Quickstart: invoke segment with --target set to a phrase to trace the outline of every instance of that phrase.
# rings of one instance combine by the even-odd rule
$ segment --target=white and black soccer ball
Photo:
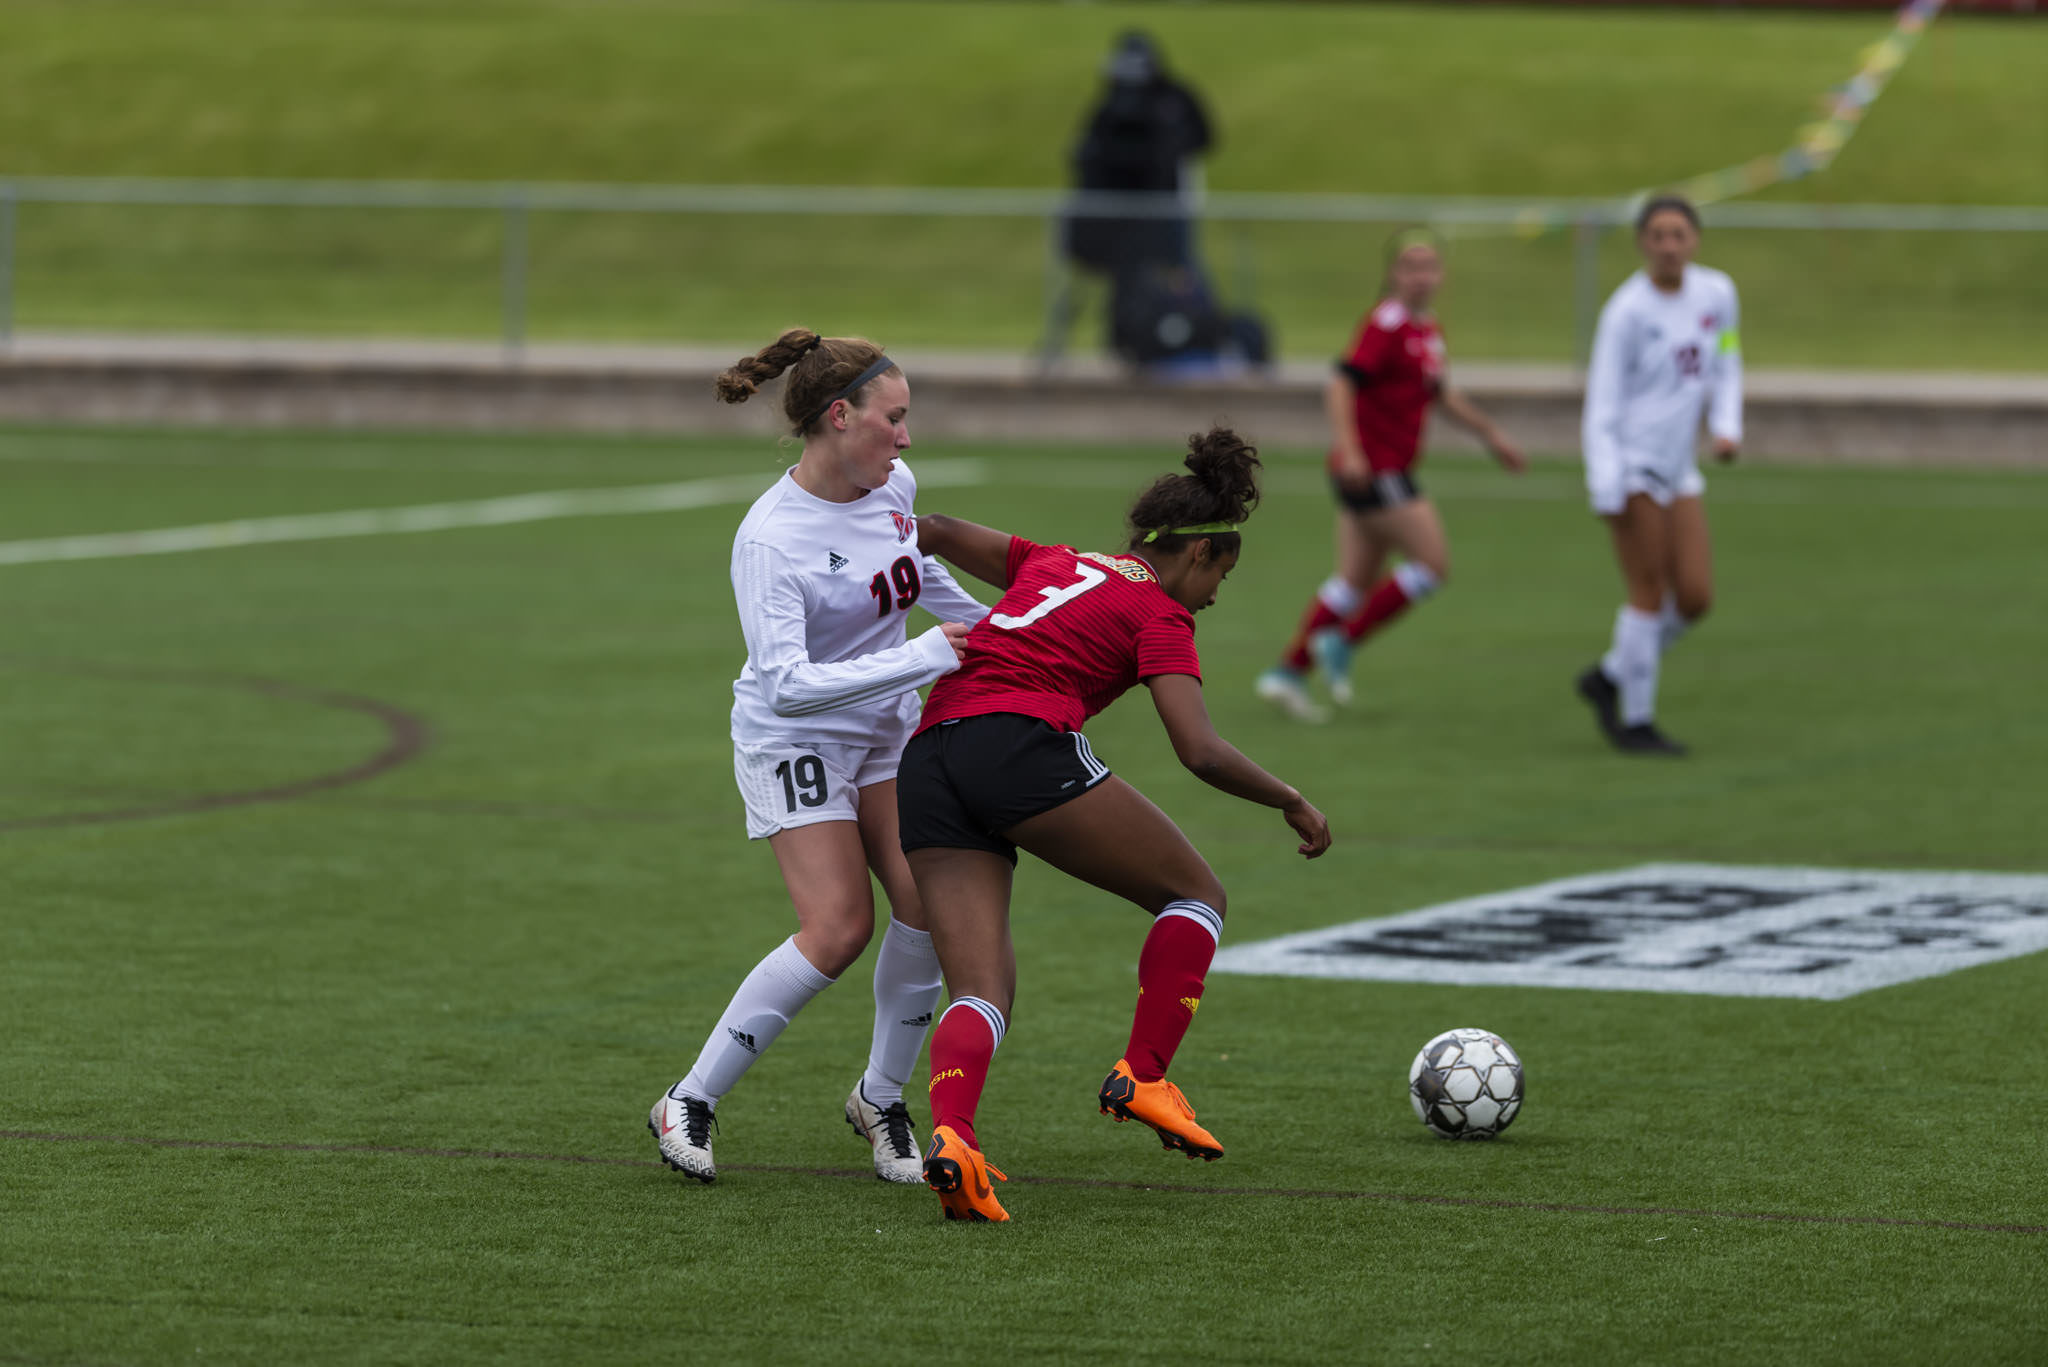
[[[1409,1077],[1410,1100],[1420,1120],[1437,1135],[1455,1139],[1491,1139],[1507,1128],[1520,1109],[1524,1094],[1523,1068],[1516,1052],[1500,1037],[1481,1028],[1459,1028],[1444,1032],[1429,1041],[1414,1058]]]

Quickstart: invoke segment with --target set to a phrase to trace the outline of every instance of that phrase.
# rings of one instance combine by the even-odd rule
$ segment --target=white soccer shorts
[[[1678,461],[1647,459],[1635,453],[1628,453],[1619,470],[1587,468],[1587,483],[1590,502],[1594,512],[1603,515],[1620,514],[1629,497],[1639,493],[1646,494],[1661,506],[1668,507],[1675,499],[1702,496],[1706,485],[1695,459],[1689,452]]]
[[[748,839],[764,839],[781,830],[830,821],[858,821],[860,788],[896,778],[904,749],[916,720],[915,712],[901,724],[890,723],[874,745],[771,741],[752,745],[734,744],[734,776],[745,805]]]

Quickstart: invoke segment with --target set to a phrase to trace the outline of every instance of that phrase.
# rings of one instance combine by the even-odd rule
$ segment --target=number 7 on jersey
[[[1075,582],[1060,586],[1049,586],[1038,590],[1044,600],[1021,616],[992,612],[988,619],[991,624],[1005,630],[1021,629],[1038,621],[1060,606],[1104,582],[1107,578],[1107,572],[1084,562],[1077,562],[1075,567],[1078,577]]]

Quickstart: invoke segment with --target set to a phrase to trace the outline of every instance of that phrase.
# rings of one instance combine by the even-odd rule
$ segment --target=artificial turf
[[[740,650],[725,569],[737,508],[3,568],[10,626],[0,665],[0,1035],[0,1361],[552,1362],[680,1353],[711,1362],[901,1355],[918,1360],[1350,1361],[2030,1362],[2042,1343],[2048,1170],[2037,1118],[2048,957],[2022,957],[1832,1002],[1217,976],[1174,1072],[1230,1152],[1195,1166],[1094,1114],[1094,1087],[1125,1039],[1141,923],[1135,913],[1027,861],[1016,900],[1022,993],[980,1120],[1014,1223],[948,1227],[929,1193],[875,1183],[837,1111],[868,1041],[867,960],[810,1008],[721,1107],[720,1182],[705,1189],[659,1167],[641,1123],[750,964],[792,927],[770,856],[742,839],[724,718]],[[1242,941],[1650,859],[2022,871],[2042,868],[2039,528],[2048,482],[2015,474],[1755,468],[1712,474],[1720,605],[1669,663],[1662,714],[1698,751],[1683,764],[1630,764],[1603,751],[1568,682],[1604,641],[1616,586],[1570,468],[1546,462],[1520,481],[1447,458],[1425,471],[1454,538],[1453,586],[1361,657],[1362,706],[1325,729],[1283,723],[1249,692],[1325,563],[1328,507],[1308,458],[1277,452],[1242,564],[1199,630],[1220,729],[1325,807],[1338,845],[1306,864],[1277,817],[1210,792],[1179,771],[1141,693],[1090,726],[1097,752],[1180,819],[1232,891],[1227,939]],[[0,436],[0,541],[775,469],[774,448],[741,442],[10,430]],[[918,448],[912,462],[979,456],[988,479],[921,502],[1044,538],[1113,546],[1123,500],[1174,455],[1157,448]],[[1501,1031],[1528,1060],[1528,1107],[1492,1146],[1434,1140],[1408,1110],[1406,1061],[1437,1030],[1470,1023]],[[425,727],[425,749],[375,779],[283,800],[119,822],[84,817],[334,774],[388,744],[387,726],[334,698],[378,699]]]
[[[891,4],[380,0],[342,6],[271,0],[103,0],[84,10],[60,0],[0,2],[0,174],[1056,187],[1112,37],[1132,24],[1157,32],[1173,64],[1210,99],[1222,136],[1207,173],[1214,190],[1612,197],[1781,150],[1888,25],[1884,15],[1578,11],[1480,6]],[[747,341],[768,317],[932,345],[1016,347],[1037,339],[1045,312],[1046,227],[1033,220],[544,214],[528,222],[526,324],[537,337]],[[25,203],[15,212],[13,302],[18,326],[487,336],[499,327],[504,223],[494,211],[214,209]],[[1751,357],[1759,364],[2025,370],[2048,365],[2037,323],[2048,264],[2039,234],[1724,230],[1706,251],[1745,285]],[[1942,17],[1828,173],[1765,196],[1830,203],[2048,204],[2048,99],[2038,78],[2048,31],[2039,21]],[[1326,355],[1374,288],[1387,224],[1214,226],[1205,251],[1224,293],[1266,312],[1286,355]],[[1569,358],[1574,346],[1571,242],[1553,235],[1461,242],[1443,310],[1464,356]],[[1625,242],[1610,234],[1599,278],[1609,288],[1631,267]]]

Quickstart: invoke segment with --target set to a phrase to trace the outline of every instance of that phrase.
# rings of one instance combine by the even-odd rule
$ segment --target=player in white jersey
[[[1650,199],[1636,220],[1637,244],[1646,264],[1611,295],[1600,316],[1589,372],[1581,438],[1592,509],[1606,520],[1626,587],[1626,601],[1617,614],[1610,651],[1578,678],[1578,691],[1594,709],[1606,737],[1625,753],[1679,755],[1686,749],[1655,726],[1654,707],[1661,656],[1712,604],[1711,544],[1702,500],[1705,484],[1694,458],[1703,410],[1716,457],[1733,461],[1742,440],[1742,375],[1737,292],[1727,274],[1692,263],[1700,238],[1697,212],[1683,197]]]
[[[871,1144],[877,1176],[902,1183],[922,1182],[921,1159],[902,1091],[930,1026],[942,985],[938,961],[898,836],[895,786],[899,758],[920,714],[917,689],[958,667],[968,626],[987,613],[937,562],[919,553],[913,510],[916,481],[897,457],[908,446],[908,381],[877,345],[795,329],[719,377],[719,398],[738,403],[787,370],[782,406],[804,444],[800,460],[750,509],[735,537],[730,573],[749,657],[734,686],[731,732],[748,837],[769,842],[794,905],[800,929],[761,959],[733,996],[689,1072],[654,1104],[648,1124],[668,1165],[708,1184],[715,1176],[710,1136],[718,1103],[803,1006],[856,961],[874,933],[870,868],[890,901],[891,918],[876,955],[874,1027],[867,1070],[848,1096],[844,1118]],[[942,622],[911,641],[905,625],[910,607],[921,604]]]

